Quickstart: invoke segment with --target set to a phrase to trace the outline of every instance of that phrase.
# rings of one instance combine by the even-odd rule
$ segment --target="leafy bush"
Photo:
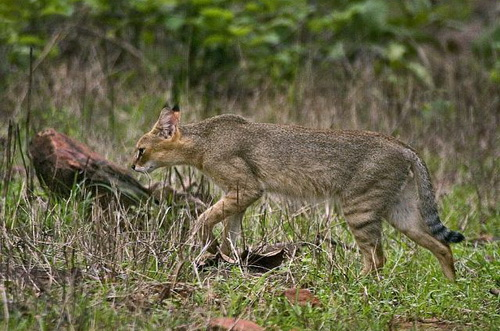
[[[408,71],[427,85],[433,85],[432,77],[422,58],[421,43],[436,44],[435,32],[458,21],[467,19],[471,12],[470,1],[458,0],[435,4],[427,0],[399,1],[365,0],[349,1],[263,0],[259,1],[233,0],[120,0],[116,1],[94,0],[69,1],[55,0],[32,1],[26,0],[7,0],[0,4],[0,46],[9,66],[1,69],[4,74],[27,67],[29,47],[34,46],[38,55],[59,30],[69,26],[74,33],[67,37],[78,41],[90,30],[107,39],[126,43],[146,55],[142,63],[146,68],[171,78],[177,86],[204,86],[209,91],[215,91],[222,86],[254,87],[264,83],[287,86],[297,78],[303,65],[307,63],[323,69],[338,62],[369,58],[380,73]],[[64,56],[56,44],[51,49],[51,56]]]

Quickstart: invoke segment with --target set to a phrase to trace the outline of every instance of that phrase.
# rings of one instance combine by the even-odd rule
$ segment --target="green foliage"
[[[498,236],[500,217],[496,193],[498,165],[495,121],[498,107],[497,86],[500,77],[498,24],[493,24],[475,41],[473,52],[440,67],[441,72],[433,74],[425,58],[427,46],[436,45],[436,35],[449,25],[460,29],[460,21],[469,19],[472,1],[290,0],[120,0],[116,1],[94,0],[0,0],[0,57],[0,87],[13,83],[6,104],[25,109],[26,99],[19,95],[28,64],[29,47],[33,45],[36,58],[43,54],[49,63],[35,71],[32,107],[35,127],[51,126],[89,144],[121,164],[128,164],[135,140],[156,120],[165,89],[198,86],[226,112],[244,113],[251,106],[253,119],[327,127],[364,128],[398,134],[422,152],[435,179],[440,205],[440,215],[446,226],[462,231],[469,241],[453,246],[458,275],[457,284],[446,283],[435,257],[386,225],[384,240],[387,262],[379,277],[360,277],[361,260],[344,220],[322,206],[309,206],[296,215],[287,204],[267,201],[254,205],[244,219],[245,243],[252,246],[291,241],[308,243],[297,256],[272,272],[257,274],[238,266],[221,265],[201,272],[194,267],[199,251],[185,245],[189,226],[197,217],[191,209],[166,200],[158,207],[126,213],[116,208],[108,216],[77,188],[68,200],[55,201],[38,187],[28,198],[23,168],[11,179],[5,174],[13,165],[0,153],[0,272],[5,278],[0,286],[0,323],[10,330],[53,329],[206,329],[208,319],[225,315],[250,319],[271,330],[318,329],[352,330],[421,329],[432,328],[497,330],[499,322],[498,297],[489,292],[500,287],[500,260],[498,242],[475,243],[471,240],[482,234]],[[307,96],[308,113],[299,121],[294,115],[294,105],[279,98],[259,99],[248,106],[213,97],[212,92],[255,88],[259,93],[271,85],[287,89],[285,95],[293,96],[305,68],[314,67],[311,80],[321,80],[340,66],[339,77]],[[201,174],[179,168],[185,178],[175,178],[171,171],[154,174],[153,179],[185,185],[186,177],[199,184],[200,192],[219,194]],[[289,287],[308,288],[320,299],[321,307],[291,305],[281,294]],[[207,116],[195,95],[182,114],[185,124]],[[115,110],[117,130],[110,130],[104,112]],[[327,241],[318,242],[317,233],[347,245],[346,249]],[[22,165],[19,149],[26,144],[23,136],[12,164]],[[75,72],[57,65],[79,63]],[[66,277],[73,270],[79,271],[80,277]],[[60,31],[70,31],[52,44]]]
[[[26,0],[5,0],[0,3],[0,46],[9,45],[8,62],[15,65],[26,66],[29,53],[29,47],[33,47],[39,51],[47,42],[50,36],[49,32],[52,25],[57,25],[57,21],[62,17],[71,17],[73,14],[75,1],[47,0],[36,1]]]
[[[474,48],[477,54],[483,58],[489,70],[491,80],[496,83],[500,83],[500,23],[497,23],[482,33],[482,35],[475,41]]]
[[[7,0],[0,4],[0,44],[7,48],[8,60],[11,65],[26,67],[29,46],[34,46],[37,55],[53,34],[67,23],[99,28],[110,38],[128,42],[144,52],[152,69],[169,75],[177,85],[197,85],[206,84],[209,91],[217,90],[217,82],[238,83],[250,87],[267,82],[286,86],[297,78],[302,63],[309,62],[321,67],[329,66],[336,62],[367,57],[375,59],[374,64],[380,73],[407,71],[429,86],[433,84],[432,77],[419,58],[417,49],[420,43],[430,42],[434,39],[433,32],[440,27],[450,25],[455,21],[467,19],[470,13],[469,1],[458,0],[435,4],[427,0],[399,1],[366,0],[344,1],[267,0],[263,1],[219,0],[154,0],[115,1],[93,0],[69,1],[53,0],[35,1],[23,0],[17,1]],[[494,68],[492,78],[496,77]]]

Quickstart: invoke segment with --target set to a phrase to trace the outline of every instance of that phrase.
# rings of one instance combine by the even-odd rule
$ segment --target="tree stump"
[[[66,198],[70,196],[72,189],[77,185],[81,185],[101,201],[105,203],[112,201],[118,201],[121,205],[128,207],[147,200],[153,193],[130,175],[127,170],[107,160],[102,156],[91,150],[88,146],[52,129],[47,129],[38,133],[30,143],[29,152],[38,178],[41,183],[58,197]]]

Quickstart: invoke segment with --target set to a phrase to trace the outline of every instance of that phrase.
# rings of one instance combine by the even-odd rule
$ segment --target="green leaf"
[[[41,12],[42,17],[43,16],[58,15],[65,16],[71,16],[73,13],[73,5],[69,2],[61,1],[63,2],[54,2],[45,7]]]
[[[390,43],[386,51],[386,56],[390,62],[398,62],[402,60],[404,55],[407,51],[406,46],[403,45],[399,43]]]
[[[201,10],[200,14],[204,17],[209,19],[220,20],[230,21],[233,20],[234,16],[233,12],[229,10],[224,9],[216,7],[210,7],[202,10]]]
[[[270,27],[280,27],[295,28],[296,26],[296,21],[295,23],[292,19],[281,17],[279,17],[271,21]]]
[[[324,32],[325,30],[329,30],[333,28],[332,19],[331,15],[327,15],[327,16],[316,18],[311,19],[308,23],[308,27],[311,31],[315,33]]]
[[[231,34],[236,37],[243,37],[251,33],[252,31],[252,27],[248,26],[236,26],[232,25],[234,26],[229,26],[229,28],[228,29]]]
[[[490,80],[495,83],[500,83],[500,60],[497,60],[494,67],[489,73]]]
[[[220,46],[220,45],[228,43],[228,37],[220,34],[214,34],[209,36],[204,40],[203,44],[208,47]]]
[[[345,57],[346,55],[345,51],[344,44],[343,42],[337,42],[331,47],[328,53],[328,57],[333,60],[337,60]]]
[[[416,62],[412,62],[408,63],[407,68],[418,78],[428,86],[430,87],[434,87],[434,83],[432,77],[432,76],[426,68],[422,65]]]
[[[17,41],[20,44],[32,46],[43,46],[45,43],[45,41],[41,38],[37,36],[33,35],[20,35]]]
[[[165,20],[165,25],[167,28],[168,29],[172,31],[178,31],[186,22],[185,18],[181,16],[168,16]]]
[[[254,45],[268,44],[275,45],[280,43],[280,38],[278,34],[273,32],[270,32],[252,39],[251,43],[249,44],[256,46]]]

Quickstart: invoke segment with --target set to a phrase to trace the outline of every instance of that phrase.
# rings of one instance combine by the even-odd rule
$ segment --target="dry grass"
[[[186,232],[199,211],[165,199],[160,206],[145,206],[129,212],[116,205],[105,212],[77,189],[69,200],[56,201],[37,186],[30,193],[21,157],[24,138],[22,124],[17,137],[14,129],[9,137],[5,120],[0,126],[3,147],[0,156],[0,215],[1,221],[0,290],[3,300],[3,322],[13,329],[137,329],[163,327],[174,329],[205,328],[210,318],[222,315],[252,319],[271,329],[303,328],[372,329],[425,327],[416,323],[434,323],[436,329],[491,328],[498,319],[498,299],[488,294],[489,287],[498,287],[499,257],[496,242],[478,247],[469,245],[457,246],[459,286],[445,283],[433,258],[387,228],[385,245],[390,259],[378,282],[358,276],[360,265],[358,251],[349,248],[353,241],[342,218],[335,214],[333,206],[315,205],[300,206],[267,199],[254,206],[245,219],[245,244],[255,246],[272,242],[303,242],[309,244],[281,268],[264,274],[255,274],[244,268],[225,265],[200,272],[194,264],[199,251],[185,245]],[[366,61],[336,68],[305,70],[286,92],[268,87],[242,94],[220,93],[207,104],[196,89],[187,90],[182,99],[183,120],[188,123],[216,113],[237,113],[258,121],[301,124],[313,127],[377,130],[397,136],[420,151],[430,166],[446,223],[472,237],[497,231],[500,221],[498,200],[500,91],[470,56],[440,56],[429,54],[429,66],[434,78],[434,86],[427,86],[409,75],[376,74]],[[104,60],[100,48],[91,42],[87,52],[59,63],[42,62],[33,74],[32,123],[34,132],[49,126],[84,141],[117,163],[127,164],[135,141],[154,121],[172,83],[160,76],[141,67],[118,61],[118,49]],[[2,117],[24,124],[26,109],[27,83],[23,74],[4,94]],[[194,170],[180,167],[178,175],[169,169],[152,180],[168,180],[175,188],[194,187],[215,197],[221,193]],[[322,308],[294,307],[281,294],[288,287],[311,288],[319,298]]]

